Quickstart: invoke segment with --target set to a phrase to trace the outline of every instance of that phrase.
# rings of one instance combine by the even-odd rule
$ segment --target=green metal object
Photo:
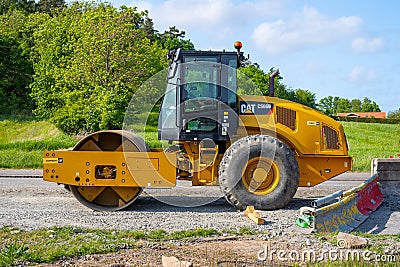
[[[310,227],[314,218],[313,216],[309,215],[308,216],[304,215],[305,216],[298,217],[296,220],[296,224],[301,227],[304,228]]]

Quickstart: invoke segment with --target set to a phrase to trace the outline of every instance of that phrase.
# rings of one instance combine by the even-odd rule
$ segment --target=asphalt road
[[[348,173],[314,187],[310,188],[300,188],[294,198],[286,208],[278,211],[263,211],[262,215],[267,221],[266,225],[257,226],[241,213],[237,211],[222,198],[218,187],[198,187],[188,195],[185,187],[159,192],[145,191],[132,206],[129,210],[118,212],[95,212],[83,206],[72,195],[61,186],[43,181],[40,170],[0,170],[0,227],[6,225],[27,229],[67,225],[77,227],[124,229],[164,229],[168,231],[175,231],[199,228],[236,229],[247,227],[270,232],[272,236],[292,232],[304,232],[305,230],[295,225],[295,221],[300,207],[310,205],[311,200],[334,192],[340,189],[346,190],[358,185],[369,177],[369,173]],[[386,234],[400,234],[400,220],[399,199],[393,197],[386,200],[379,209],[375,212],[356,231]],[[170,205],[177,203],[196,203],[205,204],[200,206],[192,205],[188,207]]]

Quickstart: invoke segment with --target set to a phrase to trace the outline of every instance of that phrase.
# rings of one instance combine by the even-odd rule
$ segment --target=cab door
[[[220,84],[221,64],[219,55],[210,56],[192,55],[184,55],[182,62],[184,63],[181,68],[181,72],[182,82],[180,88],[180,111],[182,127],[181,129],[180,140],[199,140],[205,138],[209,138],[214,139],[218,137],[219,131],[219,108],[221,96]]]

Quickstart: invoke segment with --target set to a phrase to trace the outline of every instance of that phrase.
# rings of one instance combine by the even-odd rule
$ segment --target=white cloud
[[[378,51],[382,49],[384,45],[384,41],[383,38],[369,38],[371,39],[365,38],[361,38],[361,37],[353,40],[351,44],[353,50],[357,52],[364,53],[369,53]]]
[[[148,0],[132,1],[131,6],[137,6],[139,10],[149,10],[149,15],[153,20],[157,29],[161,31],[166,29],[170,26],[176,26],[180,29],[193,31],[198,30],[205,31],[211,35],[234,35],[238,27],[242,27],[254,23],[254,20],[264,19],[279,15],[283,8],[283,2],[270,0],[242,1],[238,3],[233,0],[201,0],[188,0],[184,1],[180,0],[169,0],[158,2]]]
[[[353,16],[334,18],[329,18],[320,13],[314,8],[305,6],[300,13],[293,14],[288,20],[279,20],[272,22],[265,22],[258,25],[254,30],[252,37],[257,46],[270,53],[279,53],[301,49],[305,47],[312,47],[331,43],[350,36],[354,36],[359,30],[362,21],[361,17]]]
[[[353,82],[364,81],[371,81],[376,80],[377,76],[375,71],[372,69],[368,69],[363,67],[355,66],[351,71],[349,76],[349,80]]]

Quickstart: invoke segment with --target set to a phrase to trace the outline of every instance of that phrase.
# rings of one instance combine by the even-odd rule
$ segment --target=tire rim
[[[280,178],[280,173],[278,167],[275,162],[267,158],[263,157],[257,157],[250,159],[243,169],[242,182],[249,192],[259,195],[263,195],[271,193],[277,186],[279,182]]]

